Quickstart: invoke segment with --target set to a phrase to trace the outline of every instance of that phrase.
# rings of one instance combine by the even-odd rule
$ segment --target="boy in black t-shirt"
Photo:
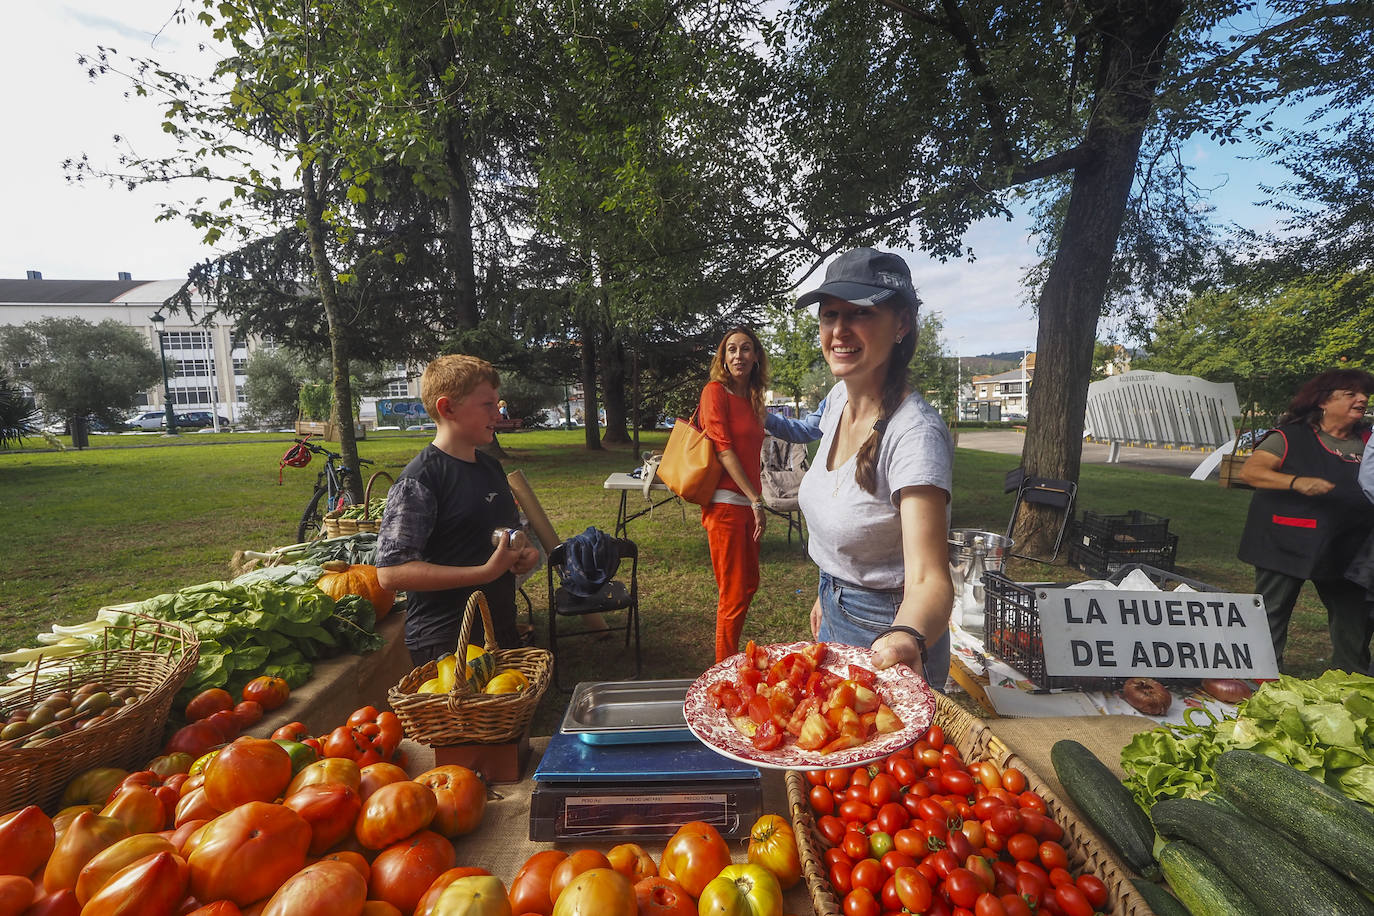
[[[532,570],[540,559],[534,546],[514,549],[505,538],[493,549],[491,538],[493,530],[518,526],[518,512],[503,469],[497,460],[477,449],[493,441],[494,425],[502,419],[498,406],[499,375],[488,362],[471,356],[449,355],[430,362],[421,378],[421,398],[437,429],[434,440],[409,463],[389,493],[377,544],[378,580],[385,588],[407,592],[405,643],[415,667],[457,650],[456,643],[466,602],[473,591],[483,590],[491,612],[495,640],[501,648],[518,648],[521,644],[515,623],[516,576]],[[481,644],[483,636],[480,618],[470,635],[470,642]]]

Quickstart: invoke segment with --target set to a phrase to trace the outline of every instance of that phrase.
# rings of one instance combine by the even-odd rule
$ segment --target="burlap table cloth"
[[[1024,760],[1051,788],[1061,799],[1070,800],[1057,778],[1050,757],[1050,751],[1054,743],[1062,738],[1076,740],[1091,751],[1120,779],[1125,775],[1120,763],[1120,753],[1135,734],[1155,728],[1157,723],[1145,717],[1129,715],[1029,718],[1004,718],[984,720],[983,724]]]
[[[534,853],[551,848],[570,852],[584,847],[606,852],[618,842],[635,842],[631,840],[611,842],[540,843],[529,840],[529,813],[534,782],[531,777],[548,743],[548,737],[530,738],[531,752],[524,779],[519,782],[492,786],[482,824],[474,833],[454,839],[458,865],[482,867],[500,879],[508,889],[520,867]],[[790,821],[789,809],[782,771],[762,769],[763,813],[775,813]],[[415,776],[434,765],[433,749],[408,740],[403,744],[408,757],[407,770]],[[813,911],[804,881],[799,881],[785,896],[785,912],[805,916]],[[746,863],[747,840],[728,841],[735,863]],[[664,841],[639,842],[653,857],[656,863],[661,861]]]

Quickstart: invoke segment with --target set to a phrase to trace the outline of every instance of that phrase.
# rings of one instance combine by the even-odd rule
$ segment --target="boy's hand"
[[[512,548],[509,542],[509,530],[502,538],[501,543],[497,545],[492,554],[484,565],[490,574],[488,581],[494,580],[513,568],[522,557],[523,551]]]
[[[527,545],[518,552],[518,558],[511,568],[514,573],[518,576],[523,575],[536,567],[539,562],[539,552],[535,547]]]

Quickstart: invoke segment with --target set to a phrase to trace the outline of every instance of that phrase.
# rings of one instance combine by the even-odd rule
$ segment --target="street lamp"
[[[170,390],[170,386],[165,351],[165,326],[166,320],[160,308],[149,319],[156,330],[158,336],[164,386],[164,401],[167,435],[176,435],[177,431]]]

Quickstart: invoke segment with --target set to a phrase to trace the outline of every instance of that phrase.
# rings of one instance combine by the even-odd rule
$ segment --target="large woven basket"
[[[1072,869],[1092,872],[1108,886],[1109,900],[1103,912],[1109,916],[1153,916],[1153,912],[1131,884],[1127,868],[1082,819],[1050,790],[1041,778],[978,720],[938,693],[935,722],[942,727],[947,741],[953,743],[967,761],[990,759],[1001,768],[1014,766],[1025,775],[1028,789],[1037,793],[1045,800],[1048,812],[1064,828],[1065,834],[1061,842],[1065,846]],[[790,809],[804,874],[816,916],[840,916],[842,910],[829,879],[823,856],[829,844],[818,829],[809,801],[809,785],[801,771],[788,771],[785,777]]]
[[[36,748],[0,746],[0,813],[36,803],[52,814],[66,786],[73,778],[91,767],[116,767],[131,770],[141,769],[158,753],[173,699],[198,662],[198,640],[191,628],[138,614],[129,625],[109,625],[96,649],[80,656],[40,660],[39,664],[0,681],[0,709],[6,718],[13,709],[33,705],[60,690],[71,691],[92,680],[113,691],[129,686],[140,694],[140,700],[92,721],[87,727],[54,737]]]
[[[492,620],[484,594],[477,590],[467,602],[457,644],[458,658],[463,659],[476,613],[480,613],[484,625],[485,649],[495,658],[497,670],[517,669],[528,679],[529,687],[516,694],[487,694],[473,691],[462,676],[461,660],[454,690],[446,694],[422,694],[416,692],[420,685],[437,675],[437,662],[433,661],[413,670],[388,692],[388,701],[400,719],[407,737],[434,747],[468,743],[497,744],[515,741],[523,735],[550,680],[553,656],[548,650],[536,648],[500,649],[494,641]]]
[[[396,482],[387,471],[377,471],[371,475],[366,485],[362,504],[364,514],[362,518],[346,518],[342,517],[349,507],[341,507],[327,513],[324,518],[323,526],[326,537],[331,538],[356,534],[360,532],[378,533],[380,528],[380,518],[372,518],[371,513],[372,489],[379,477],[384,477],[390,482],[388,488]]]

